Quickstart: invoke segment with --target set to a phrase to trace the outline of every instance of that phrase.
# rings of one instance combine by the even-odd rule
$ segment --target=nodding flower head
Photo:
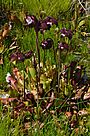
[[[45,20],[47,23],[48,24],[51,26],[55,24],[57,27],[58,25],[58,21],[54,18],[50,16],[48,16],[48,18],[47,16]]]
[[[37,18],[35,17],[37,16],[31,15],[26,15],[25,17],[25,21],[26,25],[31,27],[35,27],[35,26],[38,22]]]
[[[56,19],[52,17],[49,16],[47,17],[43,20],[40,21],[40,26],[39,27],[41,28],[39,28],[41,32],[42,33],[46,31],[44,30],[50,30],[51,26],[55,24],[57,27],[58,25],[58,23]]]
[[[67,32],[66,28],[62,28],[60,31],[61,33],[61,37],[65,37],[67,34]]]
[[[17,61],[15,62],[21,61],[22,62],[26,59],[28,59],[32,57],[33,53],[33,51],[31,50],[25,53],[21,53],[23,52],[17,51],[15,52],[10,55],[10,61],[12,62]]]
[[[17,55],[17,61],[24,61],[25,59],[25,57],[23,53],[22,52],[18,52]]]
[[[18,51],[15,52],[10,55],[10,60],[11,62],[16,61],[24,61],[25,58],[23,53],[22,53]]]
[[[53,40],[51,38],[47,38],[47,39],[42,41],[41,45],[42,49],[50,49],[51,48],[53,44]]]
[[[26,16],[25,21],[27,24],[28,25],[32,25],[30,24],[34,23],[34,20],[32,20],[31,16]]]
[[[36,32],[40,31],[42,33],[46,31],[44,30],[48,30],[52,27],[51,26],[55,24],[57,27],[58,25],[58,23],[56,19],[52,17],[48,16],[43,20],[42,19],[40,20],[37,19],[36,16],[32,15],[27,15],[26,13],[25,17],[24,21],[25,19],[25,26],[34,27],[34,28]]]
[[[58,42],[58,47],[60,50],[64,50],[64,49],[68,50],[69,48],[68,43],[67,45],[64,41],[63,44],[61,41],[59,44]]]
[[[73,35],[72,31],[69,29],[68,31],[66,28],[62,28],[60,31],[61,33],[61,37],[69,37],[67,38],[72,39],[72,35]]]
[[[9,58],[11,62],[16,61],[17,61],[17,53],[15,52],[11,54]]]
[[[50,30],[51,26],[48,24],[47,26],[47,23],[43,21],[41,22],[40,23],[40,28],[39,29],[41,33],[43,33],[47,30]]]

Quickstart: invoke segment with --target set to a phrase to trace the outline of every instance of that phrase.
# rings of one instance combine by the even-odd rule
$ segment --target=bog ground
[[[20,1],[16,0],[1,0],[0,3],[0,136],[66,136],[90,136],[90,2],[87,0],[51,0],[35,0],[31,1],[21,0]]]

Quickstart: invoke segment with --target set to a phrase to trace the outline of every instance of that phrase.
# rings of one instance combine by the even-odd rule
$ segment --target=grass
[[[36,15],[37,18],[40,19],[40,15],[43,10],[44,12],[44,16],[52,16],[58,20],[58,28],[54,25],[42,35],[39,31],[39,38],[40,62],[45,64],[41,66],[40,81],[37,80],[38,68],[38,56],[36,48],[36,37],[34,28],[24,28],[22,24],[15,23],[12,29],[6,38],[1,42],[4,46],[4,51],[0,46],[0,58],[1,56],[4,64],[0,64],[0,95],[8,94],[13,98],[17,98],[17,100],[12,102],[9,100],[0,98],[0,136],[62,136],[90,136],[90,103],[89,99],[84,100],[85,94],[90,93],[90,65],[89,61],[90,59],[89,50],[90,39],[87,35],[90,29],[90,18],[85,15],[82,18],[78,6],[79,6],[78,2],[76,7],[73,2],[73,6],[70,0],[63,0],[59,1],[55,0],[50,1],[46,0],[35,0],[31,1],[21,0],[20,1],[16,0],[2,0],[0,4],[6,14],[9,10],[19,18],[23,25],[24,17],[24,12],[28,11],[32,15]],[[30,50],[33,50],[34,56],[31,58],[19,63],[11,63],[9,58],[11,53],[15,52],[18,49],[11,49],[10,45],[13,41],[14,38],[16,38],[16,45],[21,52],[25,53]],[[77,65],[73,69],[73,77],[76,73],[76,80],[78,79],[78,75],[76,72],[78,65],[79,69],[81,66],[86,67],[86,75],[88,78],[88,83],[82,84],[79,85],[79,80],[74,87],[71,81],[74,80],[70,77],[70,66],[73,61],[77,61]],[[45,39],[49,38],[53,39],[54,43],[53,48],[45,51],[40,46],[43,39],[43,35]],[[72,29],[73,33],[73,36],[71,40],[66,37],[61,39],[60,32],[61,28]],[[19,91],[17,91],[12,87],[12,81],[9,85],[6,81],[6,76],[8,72],[10,72],[13,80],[14,80]],[[59,42],[66,42],[69,46],[69,51],[63,51],[59,52],[57,47]],[[24,100],[23,91],[29,90],[30,95]],[[4,24],[8,22],[6,18],[0,28],[2,32]],[[13,73],[14,68],[18,68],[18,75]],[[64,74],[62,73],[66,72],[66,78],[62,76],[60,78],[60,74]],[[74,101],[74,105],[72,97],[77,97]],[[83,69],[81,77],[85,74]],[[72,109],[73,105],[76,106],[76,109]],[[65,70],[65,66],[69,67],[69,68]],[[78,91],[80,99],[78,99],[78,92]],[[37,96],[37,91],[39,93]],[[80,112],[82,113],[80,116]],[[60,87],[57,86],[60,85]]]
[[[54,15],[52,16],[58,15],[56,14],[60,11],[63,12],[67,11],[70,5],[71,0],[70,2],[70,0],[65,0],[67,1],[63,0],[59,1],[61,2],[54,0],[50,1],[46,0],[39,0],[41,1],[37,0],[29,1],[23,0],[17,1],[19,0],[13,1],[15,0],[7,0],[7,1],[5,0],[0,1],[8,6],[7,7],[12,9],[12,7],[15,11],[17,9],[19,11],[25,9],[23,10],[29,11],[29,13],[36,15],[39,17],[40,16],[40,12],[43,11],[45,11],[47,15]]]
[[[49,115],[44,122],[45,123],[41,123],[41,125],[38,121],[38,124],[34,124],[34,126],[29,121],[27,124],[23,124],[22,115],[21,115],[16,119],[13,120],[11,117],[10,113],[8,113],[10,112],[6,113],[3,117],[1,113],[0,122],[0,135],[3,136],[24,136],[28,135],[29,136],[29,135],[34,136],[59,136],[59,135],[63,136],[67,135],[65,136],[74,136],[78,135],[79,136],[83,135],[85,136],[90,135],[90,125],[89,127],[90,120],[89,115],[87,118],[85,117],[84,116],[81,120],[80,118],[80,124],[79,128],[70,130],[69,121],[66,117],[65,114],[60,114],[59,117],[53,116],[51,116]],[[87,121],[88,119],[88,123]],[[29,126],[29,130],[28,128]]]

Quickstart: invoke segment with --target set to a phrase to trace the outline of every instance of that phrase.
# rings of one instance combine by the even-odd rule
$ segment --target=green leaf
[[[4,45],[0,44],[0,53],[2,53],[4,49]]]
[[[34,79],[32,80],[36,80],[36,72],[34,68],[29,68],[30,73],[32,78]]]
[[[79,22],[78,28],[82,27],[81,26],[85,24],[85,20],[83,20]]]

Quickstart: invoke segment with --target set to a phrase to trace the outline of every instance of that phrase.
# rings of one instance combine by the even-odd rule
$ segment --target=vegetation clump
[[[40,136],[47,135],[61,136],[68,135],[66,136],[83,135],[90,135],[90,120],[89,116],[90,112],[90,65],[89,60],[90,62],[90,32],[89,34],[90,27],[90,23],[89,10],[88,5],[86,8],[86,3],[90,3],[86,0],[79,1],[61,0],[60,2],[55,0],[50,1],[44,0],[34,0],[29,3],[24,0],[17,1],[11,0],[7,0],[7,2],[3,1],[0,4],[0,70],[0,125],[1,127],[0,132],[1,136],[11,136],[42,135]]]

